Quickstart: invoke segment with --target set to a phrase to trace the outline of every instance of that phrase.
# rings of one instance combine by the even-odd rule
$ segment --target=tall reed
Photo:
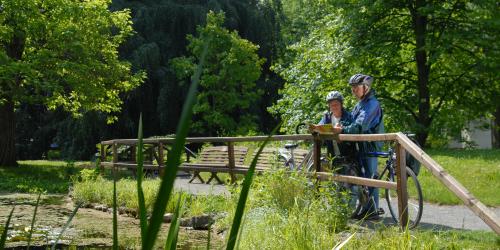
[[[33,230],[34,230],[34,226],[36,218],[36,216],[40,200],[41,196],[42,193],[40,192],[39,194],[35,205],[35,209],[32,218],[31,225],[28,237],[27,249],[29,250],[31,242]]]
[[[169,201],[179,166],[180,162],[180,158],[183,152],[185,142],[190,126],[192,114],[192,109],[196,101],[196,94],[207,52],[210,39],[205,42],[202,54],[191,83],[177,128],[176,135],[172,149],[168,153],[167,158],[166,169],[169,169],[163,174],[156,200],[153,206],[153,210],[145,234],[142,234],[142,249],[147,250],[152,249],[156,240],[161,225],[168,201]],[[145,218],[141,216],[141,227],[146,223]],[[138,174],[138,179],[141,179],[142,173]],[[138,155],[142,155],[142,150],[140,150]],[[137,163],[142,165],[142,160]],[[167,239],[167,241],[172,240],[173,239]],[[138,189],[140,187],[138,182]],[[145,212],[145,207],[143,211]]]
[[[249,191],[257,162],[257,160],[262,151],[269,140],[272,134],[274,134],[280,126],[280,124],[274,128],[272,133],[266,139],[262,144],[254,157],[243,182],[235,214],[230,232],[226,249],[230,250],[234,249],[237,240],[237,236],[240,228],[245,206],[248,196]]]
[[[13,212],[15,208],[15,206],[14,206],[11,211],[6,222],[5,226],[3,230],[3,232],[0,238],[0,249],[4,249],[7,237],[7,233],[10,223],[10,221],[12,217]]]

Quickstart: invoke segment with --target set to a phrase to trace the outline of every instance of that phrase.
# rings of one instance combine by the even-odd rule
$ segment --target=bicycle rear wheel
[[[416,227],[420,221],[422,215],[423,207],[423,199],[421,187],[416,175],[409,167],[406,167],[407,175],[408,201],[408,220],[409,218],[408,228],[412,229]],[[398,198],[397,191],[393,190],[385,189],[385,196],[390,213],[395,223],[399,223]],[[393,182],[397,181],[396,175],[389,170],[385,179]]]

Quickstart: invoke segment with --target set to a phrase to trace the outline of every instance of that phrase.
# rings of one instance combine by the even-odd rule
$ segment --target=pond
[[[72,221],[70,226],[64,233],[59,242],[58,248],[74,249],[79,248],[108,248],[112,246],[112,213],[104,212],[89,208],[80,208]],[[39,206],[33,233],[31,245],[45,249],[53,244],[74,209],[74,204],[68,196],[60,195],[44,195]],[[30,194],[5,193],[0,195],[0,226],[4,227],[11,209],[15,205],[14,213],[9,228],[6,247],[10,249],[26,249],[29,232],[37,196]],[[118,215],[118,235],[119,245],[124,248],[140,248],[140,227],[138,219],[124,215]],[[205,248],[208,240],[208,230],[194,230],[188,227],[181,227],[178,242],[178,249]],[[169,224],[163,223],[157,242],[158,248],[163,246],[168,230]],[[211,233],[210,243],[212,248],[218,248],[224,245],[222,239],[217,233]]]

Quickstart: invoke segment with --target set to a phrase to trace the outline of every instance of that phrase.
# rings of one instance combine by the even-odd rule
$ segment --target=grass
[[[492,149],[488,150],[484,149],[468,150],[443,149],[441,150],[427,150],[427,153],[466,188],[478,199],[485,204],[489,206],[500,206],[500,195],[497,194],[500,189],[500,149]],[[418,178],[422,186],[423,195],[425,200],[430,202],[449,205],[464,204],[442,184],[426,169],[421,169]]]
[[[347,227],[339,216],[341,209],[332,206],[341,202],[335,202],[336,196],[331,194],[327,186],[321,189],[311,188],[312,183],[302,176],[298,175],[285,175],[279,172],[275,172],[256,177],[247,200],[246,215],[242,221],[241,238],[237,246],[242,249],[280,248],[289,249],[320,249],[331,248],[351,234],[354,230]],[[392,227],[370,232],[359,232],[346,244],[345,249],[461,249],[499,249],[500,239],[494,233],[477,231],[418,231],[402,232]],[[231,224],[236,202],[239,195],[239,187],[235,187],[232,191],[232,197],[216,196],[192,196],[184,193],[186,208],[184,216],[198,215],[204,213],[227,211],[229,215],[216,223],[217,231],[228,230]],[[82,171],[76,180],[73,193],[75,202],[85,201],[80,197],[87,197],[86,200],[111,205],[113,184],[112,180],[98,177],[88,169]],[[138,208],[137,202],[136,181],[131,179],[119,179],[117,183],[117,204]],[[159,184],[159,180],[145,179],[142,184],[146,205],[151,210],[151,204],[154,200]],[[167,206],[167,211],[174,211],[178,195],[174,193],[171,201]],[[123,245],[128,240],[122,236],[119,244]]]
[[[385,228],[370,232],[360,233],[356,234],[354,238],[345,245],[346,249],[392,249],[396,250],[405,249],[490,249],[500,249],[500,237],[493,232],[477,231],[462,231],[458,230],[442,231],[408,231],[402,232],[393,226],[392,228]]]
[[[41,192],[49,194],[67,194],[71,186],[73,181],[72,179],[77,177],[81,171],[88,170],[91,165],[91,162],[71,162],[61,161],[39,160],[32,160],[28,161],[18,161],[19,167],[4,167],[0,166],[0,177],[1,175],[0,188],[1,192],[11,192],[36,194]],[[110,179],[112,175],[110,170],[106,170],[103,176]],[[124,171],[119,173],[118,178],[131,175],[126,171]]]
[[[87,204],[94,203],[104,204],[110,207],[113,205],[113,181],[97,176],[87,178],[83,178],[79,181],[74,183],[72,195],[75,202]],[[186,215],[192,216],[221,211],[225,209],[224,198],[218,195],[196,196],[182,192],[174,192],[174,197],[181,195],[188,205]],[[137,195],[136,180],[130,179],[121,179],[116,182],[117,206],[138,210],[139,206]],[[142,181],[142,186],[147,213],[151,213],[153,202],[155,201],[160,183],[160,179],[146,179]],[[173,200],[168,203],[167,208],[167,212],[172,212],[176,209]]]
[[[282,170],[263,174],[257,177],[252,185],[252,191],[248,199],[247,212],[242,227],[241,238],[239,244],[241,249],[330,249],[338,243],[341,239],[336,235],[347,228],[347,206],[342,201],[343,195],[337,192],[334,186],[329,183],[321,186],[311,183],[309,179],[299,173],[286,173]],[[231,215],[226,220],[231,221]]]
[[[71,184],[71,176],[75,175],[81,168],[78,166],[82,163],[76,164],[60,161],[44,161],[19,161],[19,167],[14,168],[10,167],[0,167],[0,176],[2,176],[2,181],[0,181],[0,189],[4,192],[36,193],[43,192],[60,194],[67,193]]]
[[[227,211],[230,215],[217,222],[217,227],[226,231],[231,227],[227,248],[256,249],[322,249],[331,248],[346,240],[356,230],[347,226],[347,216],[342,194],[337,193],[335,187],[330,184],[319,186],[298,173],[288,174],[281,170],[260,175],[252,184],[252,175],[246,176],[243,186],[234,187],[232,197],[192,196],[182,193],[169,195],[185,201],[183,206],[194,214]],[[343,247],[350,249],[461,249],[465,248],[482,249],[500,249],[500,238],[492,232],[443,231],[400,231],[396,226],[365,232],[357,232]],[[115,214],[117,206],[125,206],[153,214],[152,207],[162,196],[158,191],[163,183],[159,180],[141,180],[122,179],[115,181],[107,180],[90,169],[84,169],[74,178],[73,197],[78,204],[96,202],[113,206]],[[493,200],[484,200],[485,204],[499,202],[492,192],[478,192],[489,188],[498,191],[498,160],[500,153],[494,150],[478,151],[435,150],[430,152],[431,156],[460,181],[480,198],[493,196]],[[27,173],[38,173],[45,182],[35,190],[47,189],[50,173],[55,174],[61,179],[68,176],[75,176],[75,165],[58,163],[50,164],[44,163],[33,166]],[[428,181],[436,181],[425,171],[421,171],[420,179],[424,190],[430,199],[443,200],[447,191],[440,185]],[[171,227],[165,243],[166,248],[175,248],[177,244],[178,222],[175,226]],[[170,199],[166,199],[163,210],[168,212],[183,210]],[[153,238],[150,248],[154,245],[157,235],[147,237],[143,231],[141,238],[141,246],[145,244],[145,238]],[[119,245],[116,228],[113,235],[115,248]],[[5,230],[3,229],[0,245],[5,243]],[[21,178],[29,176],[23,173],[14,171],[14,175],[19,174]],[[67,227],[78,208],[77,206],[65,227]],[[233,207],[238,199],[238,208]],[[478,184],[486,181],[486,186]],[[115,229],[117,225],[115,217],[114,224]],[[474,190],[478,185],[479,191]],[[144,195],[138,196],[139,191]],[[243,214],[245,207],[247,212]]]

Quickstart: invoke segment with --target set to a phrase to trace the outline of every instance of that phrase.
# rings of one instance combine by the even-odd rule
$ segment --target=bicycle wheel
[[[421,187],[419,182],[414,172],[408,167],[406,167],[407,175],[408,201],[408,220],[409,218],[408,228],[412,229],[416,227],[420,221],[422,215],[423,207],[423,199]],[[390,213],[395,223],[399,223],[398,200],[397,192],[393,190],[385,189],[385,196]],[[389,171],[387,177],[386,175],[386,180],[396,182],[396,177],[394,173],[389,173],[392,171]]]
[[[309,133],[308,126],[307,127],[306,123],[299,123],[295,128],[296,135],[297,134],[309,134],[310,132]]]

